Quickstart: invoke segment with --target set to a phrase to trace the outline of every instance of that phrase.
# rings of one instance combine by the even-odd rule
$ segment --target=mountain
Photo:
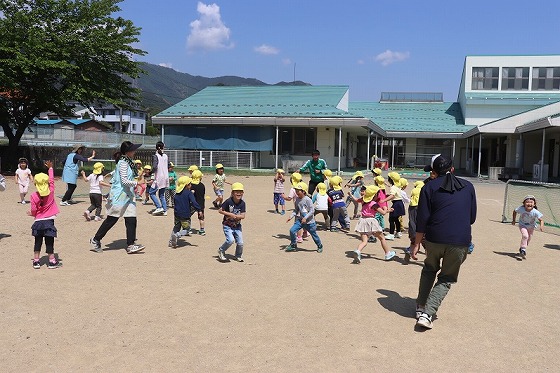
[[[146,108],[151,114],[155,114],[181,101],[191,95],[209,86],[223,85],[228,86],[263,86],[270,85],[254,78],[246,78],[235,76],[224,76],[211,78],[200,76],[194,76],[189,74],[176,71],[170,68],[143,62],[141,62],[140,67],[145,73],[135,80],[134,84],[142,91],[141,105]],[[311,85],[305,82],[297,81],[295,82],[279,82],[274,85]]]

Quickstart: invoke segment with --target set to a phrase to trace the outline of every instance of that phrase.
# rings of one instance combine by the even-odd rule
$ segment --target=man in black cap
[[[453,283],[457,282],[460,267],[466,258],[471,239],[471,225],[475,222],[477,209],[476,197],[473,185],[466,180],[455,177],[452,161],[446,157],[438,154],[433,157],[430,165],[425,167],[425,171],[431,172],[431,180],[421,189],[417,213],[417,225],[415,243],[412,248],[411,257],[416,260],[420,244],[424,238],[427,254],[421,275],[416,310],[417,326],[432,329],[432,320],[442,302]],[[437,276],[437,281],[434,285]]]

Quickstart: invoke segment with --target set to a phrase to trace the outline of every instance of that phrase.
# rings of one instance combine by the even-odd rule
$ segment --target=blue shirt
[[[421,188],[417,213],[417,232],[425,234],[426,240],[436,243],[463,246],[468,246],[471,242],[471,225],[475,222],[477,210],[477,206],[475,190],[472,184],[466,180],[460,179],[465,186],[460,190],[453,192],[449,192],[442,189],[440,187],[445,179],[445,174],[433,180],[431,180]]]
[[[184,188],[180,193],[176,193],[174,199],[174,216],[180,219],[190,219],[193,212],[191,209],[191,205],[195,210],[200,211],[201,209],[200,205],[196,202],[194,194],[188,189]]]
[[[346,206],[344,199],[344,193],[342,190],[338,190],[330,189],[327,193],[332,202],[332,208],[337,208],[341,207]]]
[[[518,220],[520,229],[521,228],[534,229],[538,221],[542,218],[543,214],[534,208],[530,211],[526,211],[524,206],[522,205],[515,210],[519,217]]]

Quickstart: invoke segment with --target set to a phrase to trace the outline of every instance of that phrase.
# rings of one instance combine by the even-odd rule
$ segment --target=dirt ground
[[[536,232],[524,261],[516,257],[520,236],[517,228],[501,222],[504,185],[476,182],[479,212],[473,231],[475,250],[463,265],[458,283],[454,285],[439,311],[432,331],[415,331],[414,308],[422,261],[403,264],[403,249],[409,244],[404,237],[389,243],[398,253],[396,260],[384,262],[380,244],[368,244],[362,264],[353,264],[349,253],[357,247],[358,239],[351,233],[319,231],[325,250],[319,254],[310,238],[297,253],[284,252],[290,225],[285,223],[286,217],[272,213],[272,176],[230,177],[228,180],[244,182],[248,216],[243,222],[246,263],[216,261],[217,247],[224,241],[219,214],[212,208],[206,210],[207,235],[187,237],[176,250],[167,247],[173,216],[153,217],[146,212],[154,206],[139,206],[138,241],[146,246],[145,252],[126,255],[124,224],[122,219],[103,240],[104,253],[91,252],[89,242],[100,222],[86,222],[81,213],[89,206],[87,184],[80,182],[75,197],[77,204],[62,208],[56,222],[59,234],[54,247],[64,265],[58,270],[32,269],[32,218],[26,215],[29,205],[18,204],[18,192],[10,177],[7,191],[0,193],[2,212],[0,219],[0,249],[4,264],[0,270],[0,292],[2,372],[43,371],[134,371],[265,372],[444,371],[553,371],[560,365],[560,339],[558,273],[560,266],[560,243],[557,235]],[[62,195],[66,185],[57,180],[57,195]]]

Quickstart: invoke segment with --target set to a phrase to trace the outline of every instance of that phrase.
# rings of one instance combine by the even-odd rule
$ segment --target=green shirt
[[[174,190],[176,189],[176,185],[177,175],[175,171],[169,171],[168,174],[170,179],[169,184],[169,188],[170,190]]]
[[[309,160],[300,168],[300,172],[308,171],[310,173],[310,177],[311,181],[319,183],[319,182],[323,182],[324,178],[322,172],[324,170],[328,168],[325,160],[319,158],[316,162],[313,159]],[[320,170],[320,173],[316,173],[315,170]]]

